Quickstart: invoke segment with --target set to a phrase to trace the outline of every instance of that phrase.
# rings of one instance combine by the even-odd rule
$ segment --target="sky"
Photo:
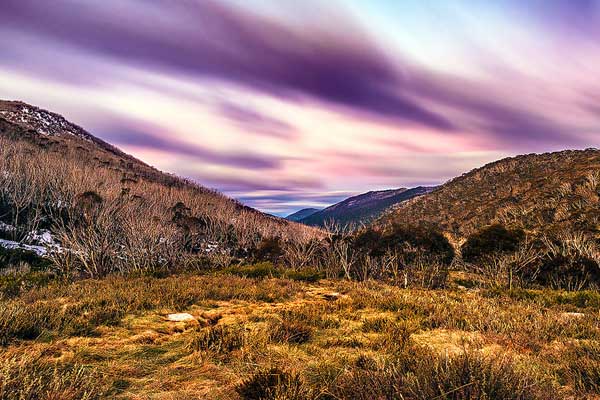
[[[438,184],[496,159],[519,154],[599,146],[600,131],[600,0],[368,0],[52,0],[2,0],[0,15],[0,99],[21,100],[58,113],[92,133],[157,168],[195,180],[265,212],[282,216],[305,207],[324,207],[357,193],[373,190]]]

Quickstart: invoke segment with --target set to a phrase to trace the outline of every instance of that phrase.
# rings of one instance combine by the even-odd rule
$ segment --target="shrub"
[[[194,351],[210,351],[219,354],[226,354],[241,348],[244,344],[245,340],[245,333],[243,328],[237,325],[219,325],[202,329],[192,338],[189,347]]]
[[[31,340],[37,338],[46,327],[55,326],[60,323],[60,318],[51,305],[41,304],[28,304],[18,301],[0,302],[0,346],[4,346],[16,339],[20,339]]]
[[[237,386],[236,390],[242,399],[253,400],[303,400],[309,398],[307,391],[304,387],[298,375],[286,372],[276,367],[263,370],[257,372],[252,376]]]
[[[562,366],[561,375],[564,379],[566,384],[571,384],[579,393],[600,393],[600,345],[596,342],[574,342],[569,345],[568,351],[562,359],[556,361]]]
[[[254,251],[253,257],[257,262],[264,261],[268,261],[273,263],[277,263],[284,254],[282,244],[280,239],[275,237],[276,238],[263,238]]]
[[[446,265],[450,264],[454,258],[454,249],[446,237],[439,231],[433,227],[423,226],[406,226],[394,224],[392,229],[384,238],[384,245],[390,248],[397,248],[402,247],[405,242],[417,250],[417,254],[407,254],[410,258],[422,256],[431,257],[437,259]]]
[[[0,270],[24,265],[28,266],[31,270],[38,271],[48,270],[52,263],[47,259],[39,256],[34,252],[21,249],[9,249],[0,246]]]
[[[291,321],[287,321],[282,321],[272,322],[269,326],[269,333],[271,340],[282,343],[301,344],[308,342],[313,337],[313,328],[302,322]]]
[[[558,289],[575,290],[579,290],[587,288],[597,288],[600,283],[600,266],[597,261],[584,256],[573,256],[567,257],[563,255],[547,255],[543,260],[541,264],[535,281],[542,285]]]
[[[286,271],[283,275],[285,278],[297,281],[312,282],[316,282],[324,278],[324,274],[316,269],[312,268],[305,268],[297,270],[290,270]]]
[[[538,248],[538,255],[532,265],[522,271],[521,275],[524,280],[558,289],[574,290],[595,289],[600,288],[600,248],[594,238],[579,232],[560,232],[552,236],[543,236],[536,244]]]
[[[362,331],[365,332],[378,332],[376,333],[382,332],[390,327],[394,322],[390,319],[386,317],[377,317],[373,318],[365,319],[362,324]]]
[[[516,251],[525,237],[525,233],[521,229],[509,230],[500,224],[496,224],[485,228],[480,231],[469,236],[467,240],[461,248],[462,257],[465,261],[474,263],[486,260],[492,255]]]
[[[15,272],[12,273],[0,275],[0,299],[15,297],[21,293],[30,289],[42,287],[48,285],[54,278],[54,274],[47,272]]]
[[[270,262],[262,262],[257,264],[237,266],[232,266],[224,269],[223,272],[226,273],[242,277],[251,278],[261,278],[276,277],[280,275],[280,273],[274,265]]]
[[[331,390],[335,398],[364,400],[376,398],[403,399],[451,399],[455,400],[504,399],[524,400],[531,399],[553,399],[555,394],[552,387],[544,378],[526,370],[507,357],[487,357],[477,352],[465,350],[459,354],[450,356],[437,354],[420,347],[409,346],[387,363],[379,367],[374,363],[368,363],[366,368],[362,365],[351,369],[340,377]]]
[[[430,227],[418,226],[402,226],[395,223],[390,229],[384,232],[379,232],[370,228],[359,233],[355,238],[353,243],[356,250],[367,254],[373,257],[381,257],[390,251],[394,251],[400,254],[409,263],[420,257],[425,257],[436,258],[444,264],[449,265],[452,261],[454,257],[454,249],[448,240],[442,233]]]

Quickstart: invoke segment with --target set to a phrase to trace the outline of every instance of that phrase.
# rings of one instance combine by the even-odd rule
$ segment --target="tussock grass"
[[[271,302],[284,300],[297,292],[301,288],[293,282],[280,280],[255,281],[232,277],[227,279],[227,285],[221,285],[222,278],[212,277],[185,276],[159,279],[147,277],[141,278],[125,278],[113,277],[102,280],[86,280],[69,284],[57,282],[51,285],[24,293],[20,298],[0,302],[0,345],[5,345],[14,340],[21,339],[34,339],[45,331],[60,336],[70,336],[93,335],[97,327],[119,325],[125,315],[139,313],[150,310],[168,309],[174,312],[188,307],[194,304],[209,304],[215,301],[238,300]]]
[[[121,277],[65,283],[56,282],[26,291],[13,298],[0,300],[0,387],[5,388],[0,398],[70,398],[303,399],[544,399],[591,398],[599,394],[600,364],[600,320],[595,292],[570,293],[557,291],[443,290],[403,289],[375,282],[321,281],[317,284],[274,278],[245,278],[221,274],[213,276],[182,275],[165,278],[125,278]],[[165,313],[187,312],[197,317],[199,322],[179,323],[166,321]],[[334,298],[323,295],[334,292],[343,294]]]
[[[92,368],[76,365],[55,363],[45,360],[41,353],[34,351],[18,354],[11,352],[0,355],[0,398],[8,400],[36,399],[87,400],[99,399],[109,394],[108,389],[102,382]]]

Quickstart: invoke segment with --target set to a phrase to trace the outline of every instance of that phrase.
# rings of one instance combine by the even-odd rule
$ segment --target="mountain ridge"
[[[315,208],[304,208],[286,216],[285,219],[288,220],[298,222],[303,219],[308,217],[313,214],[322,210],[323,209]]]
[[[393,205],[430,192],[435,189],[432,187],[419,186],[414,188],[406,188],[379,190],[374,190],[350,197],[346,199],[300,220],[301,223],[312,226],[324,226],[330,222],[340,226],[346,226],[366,224],[374,220],[389,207]]]

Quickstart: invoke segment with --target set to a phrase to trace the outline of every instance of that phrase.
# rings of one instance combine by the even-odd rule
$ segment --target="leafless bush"
[[[283,248],[284,253],[283,257],[285,265],[293,269],[298,269],[311,266],[316,261],[315,259],[321,245],[319,241],[315,240],[310,240],[308,241],[288,241],[284,243]]]
[[[216,265],[227,265],[237,253],[248,253],[265,237],[279,237],[289,243],[289,262],[295,267],[301,267],[311,263],[318,246],[314,239],[323,236],[322,232],[314,228],[286,222],[244,207],[224,196],[186,181],[155,174],[152,179],[132,175],[130,164],[112,159],[104,153],[98,152],[94,158],[82,158],[81,154],[67,144],[57,152],[41,148],[33,144],[0,138],[0,218],[19,228],[15,234],[15,240],[21,240],[30,232],[38,229],[41,224],[50,229],[64,250],[50,255],[60,273],[100,276],[113,272],[130,273],[176,268],[194,258],[202,259],[209,256]],[[183,215],[177,216],[174,207],[181,204]],[[216,246],[219,251],[210,251]]]
[[[538,273],[538,280],[553,287],[571,290],[581,290],[585,288],[597,288],[600,283],[600,249],[596,241],[589,236],[581,232],[564,231],[555,237],[544,236],[542,240],[545,248],[544,261]]]
[[[477,266],[473,265],[472,268],[483,276],[491,287],[512,289],[515,286],[527,286],[535,282],[539,273],[539,263],[543,254],[530,243],[526,243],[520,247],[517,251],[508,254],[504,253],[495,254],[489,257],[487,261]]]

